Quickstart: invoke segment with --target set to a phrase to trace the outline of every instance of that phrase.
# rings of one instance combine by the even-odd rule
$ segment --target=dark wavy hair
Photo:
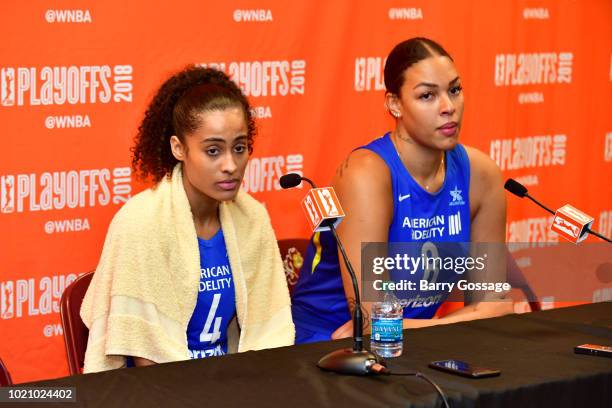
[[[155,183],[170,175],[178,161],[171,152],[170,137],[175,134],[183,143],[186,135],[196,130],[200,125],[199,114],[206,111],[223,110],[232,107],[242,107],[248,128],[247,141],[249,153],[252,153],[256,129],[249,102],[238,86],[224,73],[218,70],[190,65],[174,75],[164,82],[148,106],[134,141],[132,167],[139,177],[143,179],[151,178]]]
[[[387,92],[400,96],[401,88],[404,82],[404,74],[405,70],[414,64],[424,59],[434,56],[446,56],[452,61],[454,60],[441,45],[431,39],[420,37],[415,37],[397,44],[389,54],[386,61],[384,71],[384,80]]]

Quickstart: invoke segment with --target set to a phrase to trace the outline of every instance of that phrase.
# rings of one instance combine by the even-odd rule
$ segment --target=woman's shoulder
[[[385,161],[380,155],[369,149],[361,148],[352,151],[338,167],[333,181],[334,187],[341,184],[366,183],[380,183],[387,179],[390,184],[390,171]]]
[[[488,155],[476,148],[465,145],[461,145],[464,147],[470,161],[471,179],[475,180],[495,183],[500,180],[502,176],[501,171],[497,165]]]
[[[352,214],[352,218],[357,220],[365,218],[382,220],[391,219],[393,206],[391,173],[385,161],[373,151],[365,149],[360,149],[352,152],[338,168],[332,184],[344,209],[347,214]],[[349,222],[349,216],[345,224]]]
[[[151,187],[138,193],[130,198],[118,211],[114,216],[111,225],[115,228],[120,228],[123,230],[132,230],[141,233],[147,230],[148,226],[152,225],[156,207],[160,191],[156,188]]]
[[[488,156],[483,152],[475,148],[468,146],[464,146],[470,161],[470,201],[474,215],[480,205],[495,195],[503,194],[503,176],[497,164]]]

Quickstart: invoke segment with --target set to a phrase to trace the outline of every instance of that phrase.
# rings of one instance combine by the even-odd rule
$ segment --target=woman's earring
[[[401,116],[400,112],[394,111],[392,111],[392,115],[397,118],[399,118]]]

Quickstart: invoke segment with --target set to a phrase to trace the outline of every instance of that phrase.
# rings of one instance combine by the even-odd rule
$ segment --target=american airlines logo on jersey
[[[458,212],[447,217],[443,215],[438,215],[428,218],[416,218],[404,217],[402,228],[411,228],[411,239],[416,241],[439,238],[445,235],[445,230],[448,235],[459,235],[462,230],[462,223],[459,210]],[[448,231],[446,231],[447,222],[448,220]]]
[[[450,206],[464,205],[466,204],[463,198],[462,194],[462,190],[459,190],[457,186],[455,186],[454,190],[451,190],[450,193],[452,199],[449,203]]]

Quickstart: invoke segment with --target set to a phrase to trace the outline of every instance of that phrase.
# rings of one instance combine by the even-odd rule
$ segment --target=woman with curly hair
[[[131,198],[115,216],[109,228],[101,258],[81,308],[81,317],[90,330],[84,372],[123,367],[132,361],[137,366],[294,344],[294,333],[288,292],[276,240],[265,207],[240,189],[249,156],[252,151],[255,128],[248,101],[237,86],[223,73],[213,69],[190,66],[168,79],[161,87],[150,104],[138,132],[133,150],[133,168],[143,178],[153,179],[155,186]]]

